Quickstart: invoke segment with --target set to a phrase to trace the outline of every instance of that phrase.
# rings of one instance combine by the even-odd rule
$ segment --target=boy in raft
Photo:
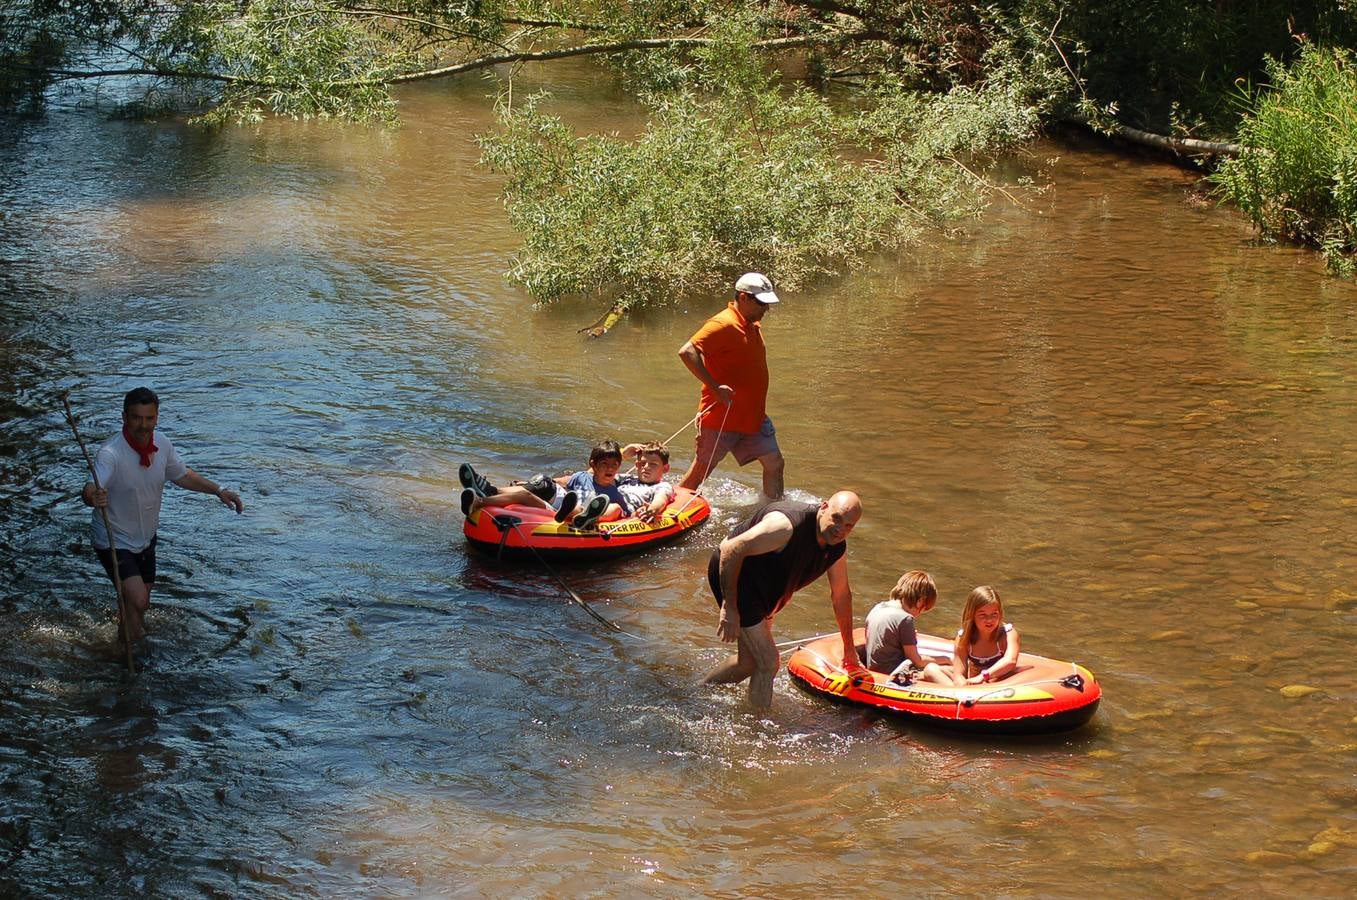
[[[997,590],[990,586],[978,586],[969,594],[963,610],[961,629],[957,632],[953,661],[953,675],[959,684],[974,685],[1001,679],[1015,671],[1020,648],[1019,634],[1011,623],[1005,622],[1002,602]]]
[[[663,479],[669,470],[669,451],[663,444],[656,442],[641,444],[629,444],[621,449],[623,459],[635,458],[635,473],[626,473],[618,476],[617,482],[619,490],[627,501],[633,515],[639,520],[647,523],[654,522],[675,498],[674,486]],[[611,504],[600,520],[605,521],[621,517],[620,508],[614,516]]]
[[[459,477],[464,487],[461,497],[462,510],[466,516],[487,505],[504,506],[513,504],[554,509],[557,522],[572,521],[573,528],[591,530],[600,521],[611,521],[630,513],[633,508],[621,489],[625,482],[618,479],[624,452],[614,440],[603,440],[591,450],[588,469],[552,479],[540,473],[524,483],[498,489],[466,463],[459,466]],[[667,460],[662,460],[662,466],[645,466],[646,477],[661,480],[668,467]],[[642,445],[629,443],[627,450],[637,454]],[[656,487],[643,502],[648,503],[661,488]],[[580,502],[585,502],[584,508],[576,514]],[[644,497],[646,492],[643,487],[637,496]],[[672,486],[665,486],[672,497]],[[650,484],[638,480],[635,484]]]
[[[958,683],[950,671],[931,660],[925,661],[919,653],[915,618],[935,607],[937,599],[936,587],[931,577],[924,571],[912,570],[901,576],[888,599],[876,605],[866,616],[866,662],[869,669],[890,674],[892,680],[903,685],[918,680],[952,686]]]

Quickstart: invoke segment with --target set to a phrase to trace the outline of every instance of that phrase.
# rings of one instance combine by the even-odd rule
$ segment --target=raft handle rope
[[[678,436],[698,422],[702,416],[714,406],[714,402],[702,408],[666,441],[663,443],[667,448]]]
[[[863,682],[871,680],[866,676],[860,675],[854,676],[849,674],[847,670],[840,664],[832,662],[816,651],[808,647],[803,648],[818,660],[827,668],[836,670],[849,677],[850,684],[855,688],[860,687]]]
[[[555,579],[571,600],[578,604],[593,618],[614,632],[634,638],[639,636],[626,631],[616,624],[596,611],[572,589],[538,552],[536,548],[525,538],[519,528],[520,519],[507,515],[494,517],[493,522],[502,530],[501,550],[507,538],[509,528],[518,533],[520,539],[546,571]]]
[[[496,553],[496,560],[502,560],[503,550],[507,541],[510,527],[516,527],[521,521],[521,519],[507,514],[501,514],[493,517],[492,521],[500,531],[501,535],[498,547]]]
[[[1038,685],[1055,684],[1073,688],[1082,694],[1084,681],[1078,670],[1077,665],[1071,664],[1073,668],[1072,674],[1058,678],[1045,679],[997,688],[978,694],[967,699],[963,704],[968,708],[989,697],[1006,691],[1010,691],[1017,687],[1034,687]],[[960,708],[958,708],[958,719],[960,716]]]

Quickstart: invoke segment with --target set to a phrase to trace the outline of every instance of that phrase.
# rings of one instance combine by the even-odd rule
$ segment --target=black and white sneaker
[[[607,508],[608,504],[607,496],[600,494],[594,496],[575,520],[573,526],[578,530],[596,530],[599,518]]]
[[[566,491],[562,500],[560,509],[555,514],[555,521],[560,522],[565,522],[578,505],[578,494],[574,491]]]
[[[466,488],[461,492],[460,501],[461,509],[465,517],[469,517],[471,511],[471,507],[476,495],[474,490],[470,488]]]
[[[459,479],[463,487],[473,490],[478,496],[487,497],[499,493],[498,489],[485,478],[477,473],[470,464],[464,463],[459,466]]]

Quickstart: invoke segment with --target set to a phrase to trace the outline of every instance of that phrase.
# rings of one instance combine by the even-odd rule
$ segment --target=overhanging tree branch
[[[689,46],[693,47],[710,45],[715,42],[709,38],[687,37],[639,39],[607,43],[588,44],[551,50],[518,52],[486,57],[446,66],[393,76],[372,82],[357,80],[350,82],[335,82],[342,86],[372,83],[398,84],[446,77],[503,64],[560,59],[579,56],[612,54],[636,50],[648,50]],[[820,42],[826,39],[804,36],[802,37],[780,38],[756,42],[750,45],[754,50],[778,50]]]
[[[334,80],[328,86],[344,88],[410,83],[454,76],[498,65],[668,48],[709,46],[715,41],[699,37],[670,37],[587,44],[548,50],[512,52],[480,57],[451,65],[381,77]],[[89,70],[46,68],[42,70],[59,79],[91,79],[124,76],[151,77],[211,81],[242,87],[295,88],[302,84],[274,79],[262,79],[198,69],[147,66]],[[755,50],[774,51],[847,38],[854,39],[856,35],[837,35],[832,37],[800,36],[759,41],[749,45]],[[10,64],[9,68],[22,71],[37,71],[36,67]]]
[[[112,77],[147,77],[209,81],[247,86],[278,86],[272,82],[252,80],[226,74],[197,70],[180,70],[154,67],[86,70],[58,69],[18,64],[0,64],[0,69],[29,73],[40,73],[52,76],[56,80],[94,79]]]

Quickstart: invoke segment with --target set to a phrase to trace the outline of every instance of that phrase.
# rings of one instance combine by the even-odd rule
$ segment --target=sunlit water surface
[[[1106,699],[1090,728],[1058,738],[993,741],[953,738],[808,698],[779,676],[773,710],[751,716],[740,691],[697,684],[722,653],[703,575],[708,552],[755,501],[758,472],[725,466],[709,484],[714,520],[681,545],[602,567],[562,569],[567,584],[633,636],[606,633],[538,566],[511,568],[467,554],[454,501],[460,461],[498,478],[580,466],[593,439],[668,438],[692,415],[697,390],[675,351],[723,299],[692,296],[630,318],[602,341],[576,335],[602,311],[596,299],[539,310],[501,277],[517,244],[473,137],[494,124],[482,82],[405,94],[403,129],[385,131],[285,122],[214,132],[65,112],[0,130],[0,570],[3,574],[0,888],[24,894],[787,896],[810,894],[1150,895],[1213,891],[1339,895],[1357,883],[1356,539],[1357,287],[1327,278],[1311,253],[1256,245],[1241,217],[1204,199],[1180,170],[1091,148],[1045,145],[1013,166],[1052,183],[1045,193],[997,203],[968,236],[911,250],[847,278],[789,294],[765,321],[773,379],[770,401],[795,498],[855,488],[867,503],[849,555],[859,617],[910,567],[929,569],[943,595],[925,630],[949,633],[973,584],[998,585],[1028,649],[1081,662],[1101,676]],[[68,389],[90,441],[114,432],[122,392],[143,383],[162,392],[162,426],[193,466],[245,495],[239,518],[204,496],[168,491],[147,671],[129,682],[113,654],[113,595],[88,550],[82,461],[58,401]],[[635,129],[636,110],[583,75],[556,86],[562,111],[590,128]],[[778,618],[782,640],[832,628],[826,588],[815,586]],[[689,462],[691,431],[675,440],[677,472]]]

